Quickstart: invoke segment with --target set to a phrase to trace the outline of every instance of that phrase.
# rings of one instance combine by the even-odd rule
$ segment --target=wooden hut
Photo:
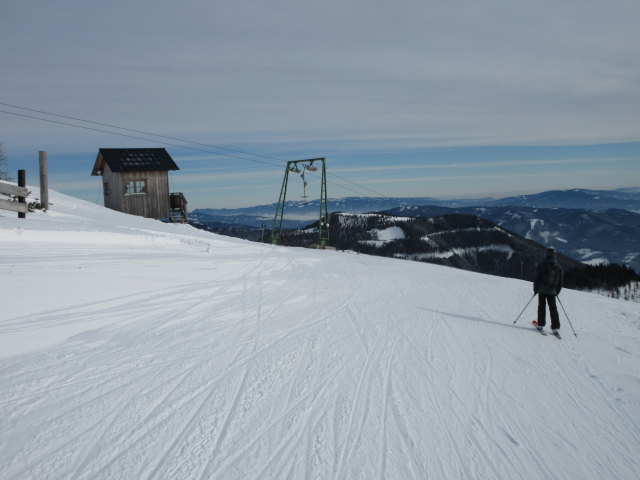
[[[92,172],[92,176],[103,176],[104,205],[109,208],[126,213],[156,219],[169,219],[173,221],[186,221],[186,200],[181,193],[169,193],[168,170],[180,170],[164,148],[132,148],[126,149],[100,148]],[[176,209],[180,212],[180,216],[176,216]]]

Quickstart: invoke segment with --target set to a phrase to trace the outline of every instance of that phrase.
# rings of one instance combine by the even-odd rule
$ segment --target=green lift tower
[[[329,241],[329,223],[328,206],[326,182],[326,169],[325,158],[316,158],[314,159],[288,161],[286,167],[276,212],[273,223],[272,232],[272,243],[277,245],[280,241],[282,236],[282,225],[285,207],[289,173],[293,173],[300,174],[303,181],[303,187],[304,189],[303,198],[308,198],[306,188],[308,183],[305,178],[305,171],[316,172],[319,167],[313,164],[321,163],[321,184],[319,221],[318,225],[319,241],[319,246],[322,248],[328,245]]]

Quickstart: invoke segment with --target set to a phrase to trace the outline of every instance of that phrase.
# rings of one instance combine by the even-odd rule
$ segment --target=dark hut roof
[[[104,169],[105,162],[113,172],[150,171],[157,171],[180,170],[164,148],[131,148],[127,149],[109,148],[100,148],[92,173],[92,175],[101,175]]]

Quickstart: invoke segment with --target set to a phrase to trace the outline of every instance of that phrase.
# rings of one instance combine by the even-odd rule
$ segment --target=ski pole
[[[577,333],[576,333],[574,328],[570,320],[562,303],[558,294],[557,298],[567,319],[570,325],[575,337],[577,337]]]
[[[515,326],[515,324],[524,312],[533,299],[535,297],[536,293],[534,293],[530,300],[527,303],[516,319],[513,323]]]

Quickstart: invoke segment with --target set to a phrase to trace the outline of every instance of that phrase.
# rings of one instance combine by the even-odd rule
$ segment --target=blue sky
[[[361,195],[456,197],[502,196],[561,188],[614,188],[640,185],[640,28],[640,4],[635,1],[425,1],[215,1],[115,0],[110,2],[22,0],[0,3],[0,42],[6,46],[0,52],[0,138],[12,172],[26,167],[28,178],[36,182],[38,150],[48,151],[51,188],[101,204],[101,181],[89,175],[99,148],[164,146],[182,169],[171,174],[171,190],[185,192],[190,208],[246,206],[277,201],[286,160],[326,157],[330,197]],[[291,180],[290,197],[302,196],[302,181]],[[310,194],[319,193],[318,178],[308,177]]]

